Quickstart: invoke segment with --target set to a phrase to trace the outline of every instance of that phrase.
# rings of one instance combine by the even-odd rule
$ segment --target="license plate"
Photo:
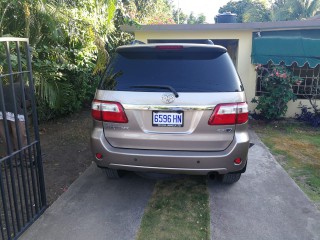
[[[183,111],[169,112],[157,111],[153,111],[152,114],[152,126],[157,127],[183,127],[184,120],[184,116]]]

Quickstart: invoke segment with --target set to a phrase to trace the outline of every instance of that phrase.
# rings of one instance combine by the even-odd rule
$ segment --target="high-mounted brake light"
[[[208,122],[209,125],[227,125],[242,124],[248,121],[248,107],[247,103],[230,103],[226,104],[220,104],[216,106]]]
[[[179,45],[166,45],[162,46],[157,46],[154,48],[161,50],[179,50],[183,49],[183,46]]]
[[[123,108],[121,104],[117,102],[94,100],[92,103],[92,107],[91,112],[92,116],[95,120],[107,122],[124,123],[128,123],[128,120]]]

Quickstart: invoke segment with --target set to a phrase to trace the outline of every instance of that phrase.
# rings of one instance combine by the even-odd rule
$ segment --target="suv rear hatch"
[[[107,140],[113,147],[120,148],[166,150],[205,151],[221,151],[227,148],[233,140],[237,122],[240,124],[246,122],[248,111],[246,101],[241,82],[230,58],[223,47],[210,45],[178,44],[169,44],[128,46],[117,48],[117,54],[109,66],[101,82],[93,103],[93,113],[95,118],[103,121],[104,133]]]

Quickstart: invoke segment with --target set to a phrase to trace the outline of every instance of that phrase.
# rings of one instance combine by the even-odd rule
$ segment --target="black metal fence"
[[[12,239],[16,239],[42,214],[46,207],[46,200],[43,171],[38,126],[36,108],[36,103],[34,93],[34,85],[32,73],[30,50],[28,39],[16,38],[0,38],[0,240]]]

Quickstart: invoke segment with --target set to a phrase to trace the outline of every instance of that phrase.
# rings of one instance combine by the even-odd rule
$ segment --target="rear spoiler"
[[[201,44],[195,44],[175,43],[163,43],[159,44],[145,44],[129,45],[121,46],[116,49],[116,52],[120,53],[139,52],[146,52],[163,51],[163,50],[167,51],[171,51],[178,50],[186,52],[210,52],[221,53],[225,53],[228,51],[225,47],[217,45]]]

